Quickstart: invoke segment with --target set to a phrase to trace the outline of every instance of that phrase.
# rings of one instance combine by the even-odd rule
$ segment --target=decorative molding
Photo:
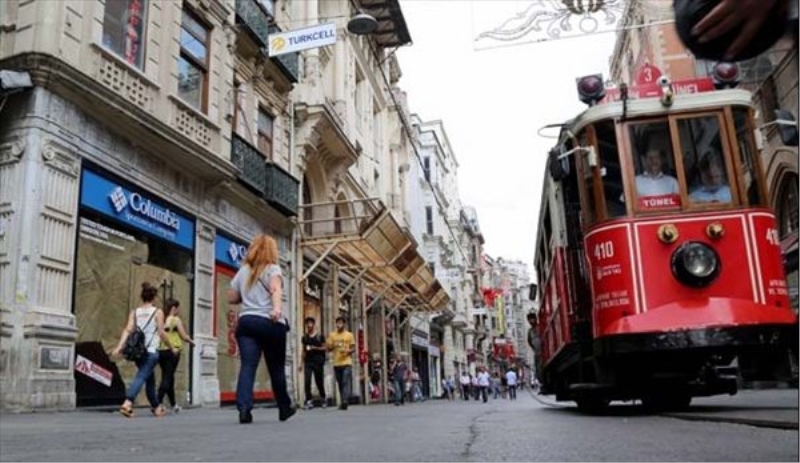
[[[22,139],[16,139],[0,145],[0,166],[18,163],[21,159],[25,151],[26,145],[25,141]]]
[[[77,179],[80,171],[80,167],[79,156],[75,154],[72,150],[52,139],[46,139],[41,152],[45,165]]]

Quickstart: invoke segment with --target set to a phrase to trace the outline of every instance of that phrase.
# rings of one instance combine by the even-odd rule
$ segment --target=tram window
[[[721,135],[718,116],[714,115],[678,120],[678,129],[683,158],[684,172],[689,191],[689,198],[691,202],[700,204],[717,203],[728,203],[732,201],[726,158],[721,143]]]
[[[743,108],[738,108],[733,111],[735,125],[738,145],[742,160],[742,168],[741,177],[743,181],[742,185],[747,193],[747,200],[750,205],[757,205],[761,204],[761,197],[758,185],[759,172],[757,168],[757,154],[754,148],[754,142],[752,132],[748,123],[748,110]]]
[[[594,224],[597,220],[596,208],[597,200],[595,196],[594,183],[593,167],[590,166],[587,158],[588,152],[582,149],[580,152],[584,187],[586,205],[585,209],[587,224]],[[579,136],[579,146],[588,146],[588,139],[585,130]],[[568,145],[570,150],[573,147]]]
[[[630,135],[635,173],[635,192],[638,210],[653,211],[678,208],[681,204],[680,188],[676,176],[674,153],[670,135],[669,125],[667,121],[650,122],[630,126]]]
[[[606,214],[607,218],[614,218],[626,215],[626,208],[624,202],[624,194],[622,174],[620,163],[615,127],[613,121],[604,121],[599,123],[595,127],[600,159],[603,188],[605,196],[607,209]]]

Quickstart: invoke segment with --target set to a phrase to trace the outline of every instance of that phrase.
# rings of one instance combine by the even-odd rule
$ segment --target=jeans
[[[134,402],[143,385],[145,385],[147,398],[152,408],[158,408],[159,402],[156,393],[154,370],[159,361],[159,357],[158,353],[152,353],[148,352],[147,354],[135,362],[138,369],[137,373],[126,394],[126,399],[132,402]]]
[[[510,385],[508,386],[509,398],[511,400],[515,400],[516,398],[516,390],[517,386],[515,385]]]
[[[304,383],[305,397],[306,401],[312,401],[311,380],[313,375],[319,393],[322,400],[325,401],[326,397],[324,385],[324,363],[314,362],[306,362],[304,365]]]
[[[253,391],[256,373],[261,356],[265,359],[269,374],[271,383],[279,410],[285,414],[291,407],[291,400],[287,391],[285,372],[287,326],[263,317],[252,315],[246,315],[239,318],[235,334],[239,349],[241,366],[239,373],[236,391],[236,403],[238,411],[250,411],[253,407]]]
[[[489,387],[487,386],[480,386],[480,394],[484,403],[486,403],[488,400],[488,391]]]
[[[395,391],[394,398],[394,404],[404,404],[405,392],[405,382],[401,379],[393,379],[393,386]]]
[[[171,349],[159,350],[159,364],[162,372],[161,379],[161,383],[158,390],[158,402],[162,404],[166,394],[172,406],[176,406],[177,402],[175,397],[174,378],[175,374],[180,358],[180,353],[176,354]]]
[[[348,365],[344,366],[334,366],[335,376],[341,399],[340,406],[347,406],[351,393],[351,387],[352,367]]]

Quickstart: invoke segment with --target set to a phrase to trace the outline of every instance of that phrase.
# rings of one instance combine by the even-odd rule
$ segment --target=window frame
[[[275,126],[276,118],[266,107],[259,105],[258,108],[258,112],[256,120],[256,146],[259,152],[264,155],[265,158],[271,161],[273,160],[273,155],[275,150],[274,141]],[[270,129],[271,133],[267,134],[263,131],[260,123],[262,113],[270,119]],[[270,148],[268,153],[263,151],[261,144],[262,137],[268,139]]]
[[[109,6],[108,0],[103,6],[103,20],[101,28],[101,37],[100,41],[101,45],[127,64],[144,73],[147,57],[147,49],[148,27],[150,0],[139,0],[143,5],[141,19],[141,29],[142,33],[139,42],[141,49],[141,64],[133,63],[129,62],[124,55],[124,43],[120,54],[110,46],[106,45],[104,38],[106,30],[106,16]],[[123,12],[127,11],[130,5],[133,0],[126,0],[124,5]],[[119,23],[122,28],[125,24],[123,22],[124,18],[119,18],[114,21]],[[124,41],[124,31],[123,33],[123,43]]]
[[[182,14],[180,26],[181,34],[184,30],[205,47],[205,63],[202,62],[189,51],[183,47],[179,39],[179,53],[178,60],[183,59],[187,61],[192,65],[199,67],[202,71],[203,76],[202,83],[200,107],[198,108],[191,103],[181,98],[188,104],[202,113],[207,115],[208,105],[208,95],[210,76],[210,59],[211,55],[210,44],[213,27],[191,8],[185,5],[181,10]],[[201,40],[190,28],[184,26],[183,15],[184,13],[188,15],[206,30],[206,37],[205,41]]]
[[[426,233],[431,236],[435,235],[434,234],[434,227],[433,206],[425,206],[426,229]]]

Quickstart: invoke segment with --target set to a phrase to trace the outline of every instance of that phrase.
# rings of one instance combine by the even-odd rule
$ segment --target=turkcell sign
[[[247,247],[248,246],[223,234],[218,231],[215,238],[215,257],[216,261],[224,264],[234,269],[238,269],[246,255]]]
[[[336,40],[336,25],[333,23],[326,23],[305,28],[271,34],[268,37],[268,54],[272,57],[318,47],[335,44]]]
[[[193,220],[178,213],[156,200],[151,199],[147,194],[129,189],[92,171],[84,170],[82,175],[81,196],[81,205],[89,208],[133,227],[169,241],[187,249],[193,249],[195,225]]]

